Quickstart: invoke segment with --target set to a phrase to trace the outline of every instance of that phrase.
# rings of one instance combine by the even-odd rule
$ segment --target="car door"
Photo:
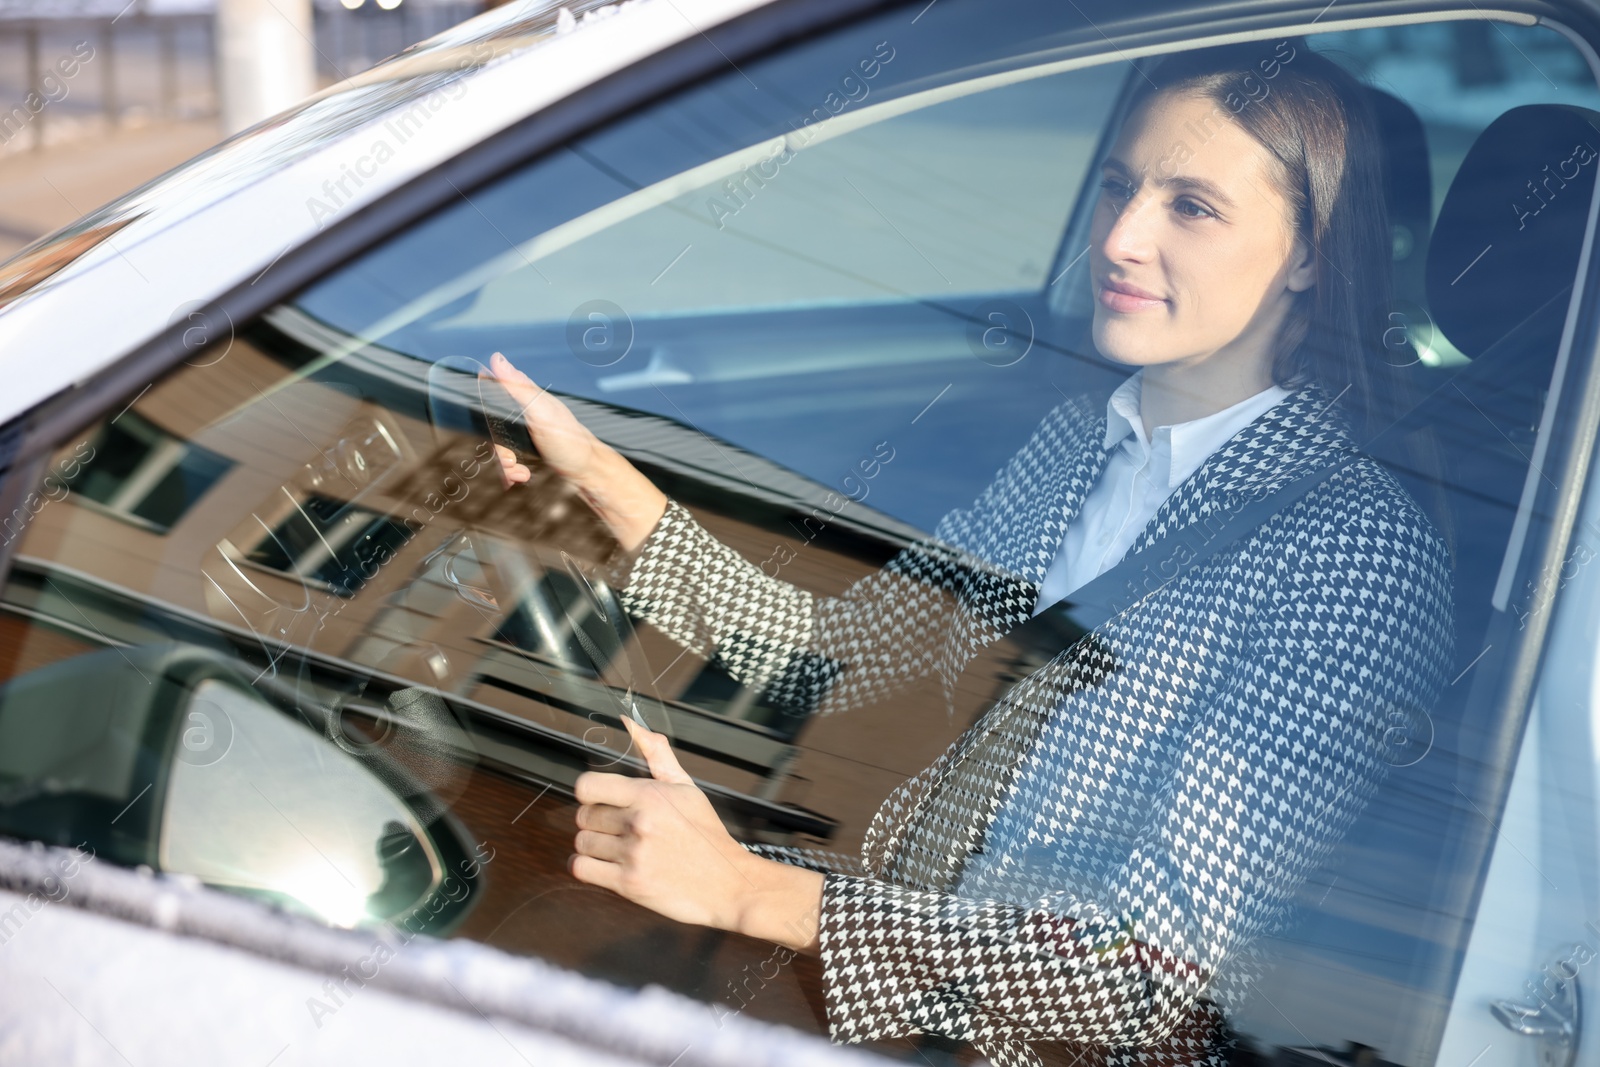
[[[659,984],[726,1011],[822,1031],[818,963],[746,939],[670,922],[566,875],[578,772],[638,768],[619,719],[635,712],[666,735],[740,840],[857,855],[883,798],[936,759],[1029,667],[1034,650],[996,643],[953,693],[928,680],[841,716],[797,716],[763,685],[738,682],[725,657],[630,620],[610,587],[617,547],[590,508],[547,471],[508,491],[490,460],[474,364],[501,350],[748,562],[815,597],[836,597],[972,502],[1053,408],[1127,376],[1093,351],[1085,255],[1100,158],[1152,58],[1231,31],[1339,56],[1370,83],[1384,122],[1398,289],[1380,343],[1421,397],[1369,443],[1452,543],[1456,657],[1438,706],[1399,711],[1386,738],[1390,776],[1328,862],[1300,886],[1294,916],[1256,946],[1263,978],[1229,1017],[1241,1061],[1423,1065],[1491,1015],[1473,996],[1480,900],[1494,900],[1501,825],[1554,591],[1548,556],[1571,545],[1592,345],[1583,275],[1593,171],[1537,204],[1567,225],[1535,250],[1566,289],[1508,290],[1521,259],[1451,257],[1482,235],[1469,207],[1521,184],[1481,163],[1514,108],[1600,110],[1588,48],[1572,33],[1525,18],[1400,17],[1356,27],[1309,8],[1245,27],[1200,9],[1157,14],[944,0],[875,12],[766,52],[728,54],[725,68],[516,161],[311,278],[297,278],[205,352],[42,424],[8,478],[16,501],[2,608],[3,831],[193,875],[337,925],[390,922],[473,939],[630,985]],[[915,1035],[882,1051],[969,1063],[970,1047]],[[1478,267],[1517,314],[1463,306]],[[1544,719],[1556,749],[1587,742]],[[1507,1065],[1534,1046],[1505,1036]]]

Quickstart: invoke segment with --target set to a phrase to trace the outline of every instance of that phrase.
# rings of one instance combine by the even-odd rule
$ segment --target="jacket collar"
[[[1287,397],[1222,445],[1165,501],[1129,551],[1136,552],[1163,536],[1219,511],[1225,513],[1294,480],[1351,447],[1351,437],[1343,415],[1322,388],[1310,384]],[[1021,554],[1006,561],[1009,570],[1038,586],[1061,544],[1069,524],[1077,519],[1085,498],[1103,472],[1118,442],[1108,445],[1106,393],[1075,399],[1078,432],[1069,436],[1047,499],[1038,502],[1044,510],[1035,537],[1015,546]]]
[[[1129,551],[1139,551],[1161,537],[1217,513],[1230,513],[1253,499],[1259,499],[1345,453],[1354,445],[1345,418],[1323,389],[1309,384],[1279,403],[1223,444],[1165,501]]]
[[[1037,501],[1037,521],[1023,527],[1033,529],[1033,537],[1001,538],[990,558],[1002,568],[1037,586],[1060,548],[1068,527],[1077,518],[1086,496],[1102,474],[1118,442],[1107,443],[1107,394],[1103,392],[1077,396],[1061,411],[1064,418],[1075,425],[1075,431],[1066,435],[1043,497]]]

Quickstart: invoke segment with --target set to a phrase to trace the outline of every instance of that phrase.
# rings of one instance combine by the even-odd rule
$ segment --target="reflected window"
[[[599,674],[618,651],[615,625],[603,615],[604,609],[583,593],[582,578],[551,570],[536,578],[530,574],[524,595],[518,598],[494,636],[497,640],[550,657],[554,661]]]
[[[75,492],[120,517],[161,531],[168,530],[233,467],[232,461],[205,448],[166,432],[135,411],[128,411],[105,426],[92,442],[93,453],[68,485]]]
[[[313,495],[295,505],[294,509],[253,547],[246,556],[250,561],[273,570],[318,582],[343,596],[355,595],[378,564],[411,538],[409,529],[399,520],[325,496]]]

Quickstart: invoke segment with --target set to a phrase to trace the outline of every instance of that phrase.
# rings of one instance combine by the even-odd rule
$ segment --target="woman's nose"
[[[1155,209],[1154,198],[1146,195],[1135,194],[1118,208],[1110,204],[1110,221],[1101,243],[1101,252],[1109,261],[1138,262],[1148,261],[1154,253],[1154,239]]]

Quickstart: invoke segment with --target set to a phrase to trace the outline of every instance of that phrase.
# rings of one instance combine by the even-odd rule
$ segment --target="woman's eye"
[[[1178,200],[1175,205],[1175,209],[1183,218],[1196,219],[1211,217],[1212,212],[1192,200]]]
[[[1131,196],[1131,190],[1127,183],[1118,179],[1107,177],[1100,182],[1100,189],[1113,199],[1124,200]]]

